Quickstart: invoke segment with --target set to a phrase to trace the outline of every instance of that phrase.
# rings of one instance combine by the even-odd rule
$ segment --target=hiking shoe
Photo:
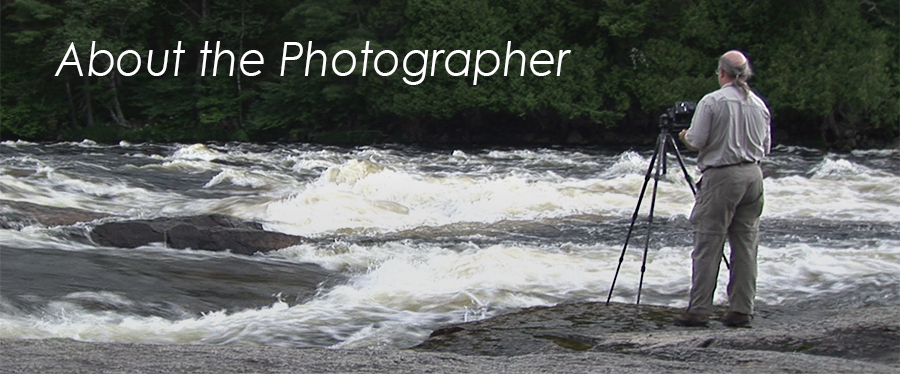
[[[687,312],[683,312],[674,319],[674,323],[676,326],[691,327],[708,327],[709,321],[708,315],[691,313]]]
[[[723,316],[721,320],[724,326],[731,327],[749,327],[750,322],[753,318],[752,315],[736,312],[728,312]]]

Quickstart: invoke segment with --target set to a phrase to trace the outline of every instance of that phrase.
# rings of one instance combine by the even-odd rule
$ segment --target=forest
[[[338,144],[402,143],[480,145],[585,145],[642,144],[653,141],[659,132],[659,116],[677,101],[696,101],[718,86],[713,74],[718,56],[730,49],[742,50],[750,59],[756,74],[749,83],[771,107],[775,142],[844,150],[896,146],[900,121],[900,4],[895,0],[643,0],[267,0],[4,0],[0,9],[0,138],[6,140],[54,141],[90,139],[101,142],[275,141]],[[216,74],[200,50],[217,48],[232,52],[237,63],[229,75],[230,56],[220,60]],[[288,44],[323,52],[283,63]],[[471,51],[470,59],[446,54],[430,62],[414,51]],[[412,71],[430,70],[418,83],[403,70],[406,62]],[[475,61],[476,51],[494,50],[503,62],[488,57]],[[560,60],[531,71],[534,58]],[[107,74],[89,74],[93,48],[110,52],[94,56],[93,71]],[[169,53],[166,71],[161,71],[164,52],[179,49],[184,53]],[[508,47],[523,53],[505,62]],[[388,55],[386,50],[397,54],[400,68]],[[367,66],[362,63],[363,50],[369,50]],[[503,74],[502,63],[509,63],[510,74]],[[494,75],[473,75],[498,68]]]

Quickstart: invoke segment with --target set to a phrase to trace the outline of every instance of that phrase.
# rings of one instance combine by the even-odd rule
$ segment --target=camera
[[[660,116],[660,127],[674,132],[680,130],[689,128],[691,123],[692,118],[696,108],[695,102],[679,101],[672,107],[667,109],[665,113]]]

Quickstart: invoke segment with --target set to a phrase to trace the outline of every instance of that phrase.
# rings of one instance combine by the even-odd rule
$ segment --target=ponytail
[[[735,78],[734,84],[741,88],[745,95],[745,97],[749,96],[750,88],[747,82],[753,74],[752,70],[749,65],[748,61],[744,58],[744,63],[740,65],[736,65],[731,61],[723,56],[719,61],[719,68],[726,74]]]

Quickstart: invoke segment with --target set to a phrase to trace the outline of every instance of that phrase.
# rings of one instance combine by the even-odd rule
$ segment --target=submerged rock
[[[0,264],[0,283],[3,287],[0,308],[7,315],[42,315],[55,308],[74,308],[79,315],[98,313],[120,316],[124,318],[154,316],[174,321],[199,318],[204,313],[223,311],[230,313],[270,307],[277,301],[292,306],[306,302],[318,292],[345,282],[346,276],[312,263],[246,258],[239,256],[211,256],[202,254],[158,253],[147,251],[135,256],[125,250],[59,250],[51,248],[20,248],[3,246]],[[4,373],[0,363],[0,373]]]
[[[49,206],[20,201],[4,200],[0,200],[0,229],[19,229],[36,224],[44,226],[67,226],[82,222],[88,222],[103,218],[109,217],[109,214],[99,213],[76,208],[58,207]]]
[[[261,224],[228,216],[212,214],[208,215],[168,218],[159,218],[151,220],[138,220],[104,223],[94,228],[90,235],[92,240],[100,245],[124,248],[133,248],[151,243],[164,243],[170,248],[218,251],[228,251],[239,254],[251,255],[257,252],[265,252],[307,242],[306,238],[282,233],[265,231]]]

